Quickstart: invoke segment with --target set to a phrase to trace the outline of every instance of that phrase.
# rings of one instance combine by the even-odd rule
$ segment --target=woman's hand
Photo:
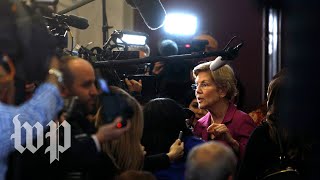
[[[170,160],[170,162],[172,162],[182,157],[184,153],[184,143],[179,139],[177,139],[171,146],[169,152],[170,153],[167,153],[168,156]]]
[[[217,139],[225,141],[232,147],[235,152],[238,152],[239,150],[239,143],[234,139],[233,138],[225,124],[221,124],[213,123],[207,128],[207,132],[210,134],[213,134]]]
[[[228,128],[223,124],[212,123],[207,129],[207,132],[214,135],[217,138],[221,140],[227,141],[228,142],[232,140],[233,139],[230,133]]]
[[[146,154],[145,148],[141,143],[140,145],[141,150],[143,154],[144,157]]]
[[[127,79],[129,78],[125,78],[125,82],[127,86],[130,93],[134,92],[141,93],[142,89],[142,80],[137,81],[133,79],[129,80]]]

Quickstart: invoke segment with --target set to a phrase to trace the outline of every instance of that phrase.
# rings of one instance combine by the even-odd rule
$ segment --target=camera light
[[[179,35],[186,36],[193,35],[196,33],[197,25],[197,17],[194,16],[190,14],[178,13],[170,13],[172,14],[167,14],[165,21],[164,28],[165,31],[170,34],[175,35]]]
[[[117,41],[118,44],[123,44],[123,42],[127,43],[129,45],[142,45],[142,46],[146,44],[147,38],[147,34],[139,32],[127,31],[122,31],[123,34],[121,39],[118,38]]]

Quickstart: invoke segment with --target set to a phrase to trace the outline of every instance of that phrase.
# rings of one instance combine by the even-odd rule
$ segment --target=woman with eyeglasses
[[[245,147],[251,133],[256,127],[251,117],[247,114],[237,109],[236,105],[233,102],[234,98],[237,94],[236,81],[233,70],[228,64],[216,70],[212,71],[210,69],[210,62],[206,62],[198,65],[193,70],[193,74],[195,78],[195,83],[193,87],[200,109],[206,109],[208,112],[205,116],[198,120],[194,128],[194,134],[206,141],[213,140],[220,141],[231,147],[240,159],[243,157]]]

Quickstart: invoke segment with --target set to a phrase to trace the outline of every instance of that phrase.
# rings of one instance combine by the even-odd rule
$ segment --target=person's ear
[[[219,87],[218,92],[220,98],[224,98],[227,94],[227,90],[223,88],[220,88]]]
[[[66,85],[62,85],[61,88],[61,89],[60,93],[63,98],[65,98],[72,95],[71,94],[71,93],[69,89],[64,86]]]

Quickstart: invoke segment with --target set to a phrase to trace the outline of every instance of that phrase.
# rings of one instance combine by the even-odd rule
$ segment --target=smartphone
[[[122,117],[122,121],[119,127],[125,127],[127,123],[127,120],[132,118],[134,113],[134,111],[127,102],[123,96],[119,94],[109,93],[104,93],[100,96],[101,104],[101,109],[102,121],[104,124],[113,122],[116,117],[120,116]]]
[[[179,138],[182,142],[183,131],[180,131],[179,133],[178,140]]]

